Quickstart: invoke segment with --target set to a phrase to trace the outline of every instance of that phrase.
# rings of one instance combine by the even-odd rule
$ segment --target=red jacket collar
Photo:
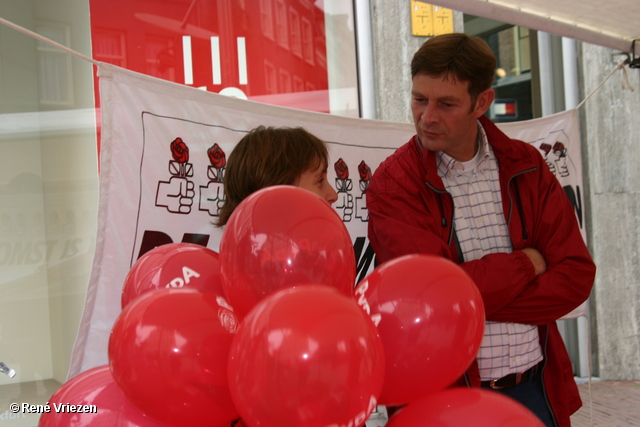
[[[535,161],[530,157],[531,153],[529,151],[523,150],[516,144],[489,119],[485,116],[481,116],[479,120],[484,129],[488,139],[489,143],[493,149],[496,156],[500,161],[500,170],[502,175],[510,177],[536,166]],[[414,135],[411,142],[414,153],[420,161],[423,167],[424,178],[436,189],[442,191],[446,191],[442,179],[438,176],[435,152],[423,148],[417,135]]]

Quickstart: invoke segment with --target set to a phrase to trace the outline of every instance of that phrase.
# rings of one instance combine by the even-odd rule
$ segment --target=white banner
[[[366,237],[368,216],[365,193],[371,175],[377,166],[415,133],[413,125],[343,117],[273,106],[224,96],[149,77],[107,64],[100,64],[100,81],[102,135],[99,212],[96,250],[82,320],[72,356],[69,378],[90,368],[108,363],[107,346],[112,325],[119,313],[122,285],[129,270],[140,255],[160,244],[175,242],[199,243],[217,252],[222,231],[213,225],[223,198],[224,160],[246,132],[259,125],[303,127],[327,143],[330,157],[329,179],[336,189],[339,199],[333,206],[343,220],[353,240],[358,268],[358,282],[373,268],[373,252]],[[577,212],[582,215],[582,195],[579,133],[575,109],[548,118],[499,126],[511,136],[531,143],[538,147],[569,193],[573,193]],[[188,147],[188,155],[172,151],[172,143]]]

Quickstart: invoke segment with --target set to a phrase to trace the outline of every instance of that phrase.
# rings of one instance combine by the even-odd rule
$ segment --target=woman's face
[[[314,193],[326,201],[331,205],[337,200],[337,193],[329,183],[327,179],[327,168],[323,165],[314,170],[310,169],[302,173],[299,178],[297,185],[297,187],[303,188]]]

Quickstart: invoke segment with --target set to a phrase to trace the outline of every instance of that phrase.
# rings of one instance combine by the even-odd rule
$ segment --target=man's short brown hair
[[[425,74],[430,76],[462,82],[469,82],[469,91],[474,105],[479,94],[485,90],[491,88],[497,63],[496,58],[489,46],[484,40],[476,36],[469,36],[463,33],[453,33],[436,36],[427,40],[414,55],[411,64],[411,70],[412,78],[420,74]]]

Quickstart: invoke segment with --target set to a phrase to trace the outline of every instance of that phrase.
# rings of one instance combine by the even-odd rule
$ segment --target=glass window
[[[283,48],[288,49],[289,47],[289,36],[287,16],[287,12],[285,4],[283,0],[277,0],[276,5],[276,30],[278,42]]]
[[[273,16],[272,9],[271,0],[260,0],[260,6],[261,26],[263,35],[268,38],[272,40],[274,39],[274,33]]]
[[[276,70],[275,66],[269,61],[265,59],[264,66],[264,71],[266,86],[266,92],[272,94],[278,93]]]
[[[302,57],[302,46],[301,33],[300,16],[295,9],[291,8],[290,11],[290,31],[291,37],[292,51],[297,57]]]
[[[498,60],[496,75],[496,80],[493,86],[496,93],[496,97],[489,111],[489,116],[496,122],[506,122],[527,120],[534,118],[533,109],[530,64],[528,30],[520,31],[521,27],[514,26],[489,35],[485,38],[489,40]]]
[[[16,373],[12,378],[0,372],[0,393],[3,411],[12,403],[44,404],[66,378],[85,299],[95,247],[98,210],[98,139],[100,129],[96,127],[97,86],[94,65],[0,24],[0,290],[0,360]],[[70,0],[17,2],[13,0],[0,0],[2,17],[90,57],[142,73],[215,92],[231,87],[240,88],[250,100],[355,117],[359,115],[353,13],[351,2],[300,0],[220,0],[195,3],[191,0],[92,0],[85,2]],[[37,426],[39,414],[29,414],[17,419],[7,417],[8,412],[0,412],[14,426]]]
[[[146,74],[167,80],[175,80],[175,59],[174,61],[175,49],[172,47],[174,42],[171,38],[148,36],[145,43],[146,69]]]
[[[95,58],[139,72],[218,93],[227,88],[234,88],[248,99],[267,103],[355,117],[359,116],[353,5],[338,0],[319,2],[292,0],[261,0],[255,3],[231,1],[194,2],[190,0],[161,1],[157,0],[126,1],[122,0],[90,0],[92,38]],[[304,78],[304,85],[292,83],[292,75]],[[305,93],[308,87],[316,88],[312,97]]]
[[[496,98],[487,114],[494,122],[503,122],[520,121],[534,118],[531,77],[531,66],[529,29],[471,15],[464,15],[465,30],[467,34],[480,36],[488,43],[495,55],[497,60],[496,78],[492,87],[496,93]]]
[[[280,83],[279,87],[281,93],[288,93],[292,92],[291,79],[289,74],[287,70],[281,69],[280,72]]]
[[[38,42],[39,84],[40,103],[63,106],[70,106],[73,102],[72,80],[73,80],[70,55],[48,44],[42,42]],[[65,24],[43,23],[37,24],[37,32],[42,35],[62,45],[69,46],[69,25]]]
[[[311,23],[306,18],[302,18],[302,33],[303,55],[305,60],[310,64],[314,64],[314,57],[313,34],[313,29]]]
[[[11,414],[9,403],[45,404],[53,393],[66,379],[72,349],[82,313],[95,245],[98,191],[95,116],[91,64],[0,24],[0,223],[0,361],[16,374],[12,378],[0,372],[0,419],[13,426],[36,426],[40,414]],[[0,13],[2,17],[90,57],[89,16],[88,5],[70,0],[17,2],[9,0],[0,0]]]
[[[127,67],[125,41],[124,31],[106,30],[97,28],[93,30],[93,58],[99,61],[113,64],[125,68]]]

